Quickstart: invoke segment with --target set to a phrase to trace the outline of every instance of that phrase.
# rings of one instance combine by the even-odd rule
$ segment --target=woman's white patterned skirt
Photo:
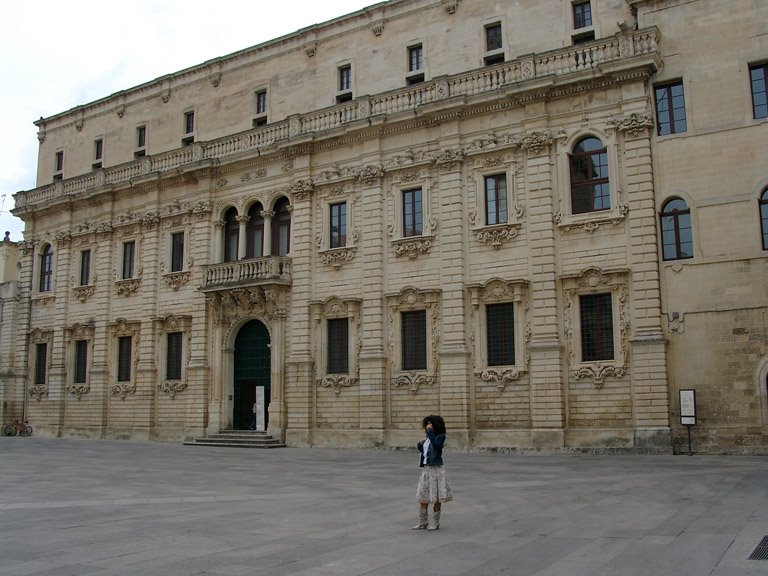
[[[442,502],[452,500],[453,495],[443,466],[423,466],[422,471],[417,490],[417,498],[420,503],[432,503],[438,501]]]

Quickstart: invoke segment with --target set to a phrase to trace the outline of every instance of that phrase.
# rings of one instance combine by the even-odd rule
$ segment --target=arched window
[[[693,250],[692,231],[690,211],[685,201],[679,198],[674,198],[665,203],[660,214],[663,260],[670,260],[693,258]]]
[[[272,255],[281,256],[286,256],[290,251],[290,241],[291,219],[290,207],[288,199],[283,196],[274,206],[274,215],[272,223]]]
[[[763,191],[759,201],[759,205],[761,222],[762,240],[762,246],[763,250],[768,250],[768,187]]]
[[[570,156],[571,200],[572,214],[579,214],[610,209],[610,192],[607,151],[602,142],[597,138],[591,136],[583,138],[576,143]]]
[[[237,218],[238,214],[236,208],[232,207],[225,213],[224,222],[224,262],[231,262],[237,261],[238,257],[239,231],[239,223]]]
[[[49,292],[52,288],[53,266],[53,250],[50,244],[45,244],[40,255],[39,282],[39,292]]]
[[[256,203],[249,208],[248,216],[249,218],[246,229],[246,258],[257,258],[263,256],[263,251],[264,219],[262,214],[263,208],[260,203]]]

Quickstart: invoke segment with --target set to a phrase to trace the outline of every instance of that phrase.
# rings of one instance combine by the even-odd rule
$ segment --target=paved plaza
[[[29,438],[0,438],[0,576],[146,575],[373,576],[478,575],[542,576],[703,575],[736,576],[768,573],[768,560],[747,559],[768,532],[768,459],[755,457],[619,456],[528,454],[454,453],[447,447],[444,459],[456,499],[444,505],[440,531],[410,531],[417,520],[415,489],[419,473],[416,451],[208,448],[162,443]]]

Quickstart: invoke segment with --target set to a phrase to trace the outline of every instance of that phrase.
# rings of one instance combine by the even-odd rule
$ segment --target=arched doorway
[[[270,376],[271,370],[270,337],[266,326],[258,320],[252,320],[243,325],[235,339],[234,369],[233,429],[238,430],[248,429],[253,415],[252,411],[258,386],[264,388],[264,405],[265,429],[267,424],[270,395]]]

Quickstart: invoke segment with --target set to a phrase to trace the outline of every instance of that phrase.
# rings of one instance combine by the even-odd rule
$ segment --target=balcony
[[[243,288],[276,284],[286,286],[291,285],[291,258],[274,256],[208,265],[203,267],[204,280],[201,288],[201,292],[212,292],[237,288]]]

